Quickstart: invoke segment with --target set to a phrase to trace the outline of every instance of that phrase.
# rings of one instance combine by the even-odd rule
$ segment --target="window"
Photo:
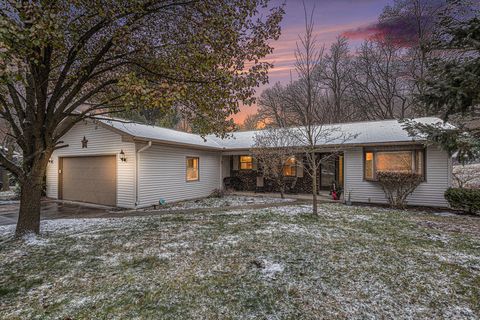
[[[366,152],[365,155],[365,166],[364,171],[365,179],[369,180],[373,180],[374,178],[374,167],[373,156],[373,152]]]
[[[343,155],[339,155],[338,158],[338,180],[337,182],[339,186],[343,187],[344,181],[344,157]]]
[[[364,154],[364,178],[367,180],[377,180],[376,176],[378,171],[395,172],[416,173],[424,176],[424,150],[383,150],[381,151],[366,151]]]
[[[251,156],[240,156],[240,169],[243,170],[252,170],[253,168],[253,157]]]
[[[284,165],[283,168],[283,175],[286,177],[295,177],[296,175],[296,158],[293,156],[286,160]]]
[[[186,160],[186,180],[189,181],[198,181],[199,179],[199,158],[197,157],[187,157]]]
[[[415,167],[416,171],[415,171],[417,174],[424,175],[424,161],[425,159],[423,150],[417,150],[415,156]]]

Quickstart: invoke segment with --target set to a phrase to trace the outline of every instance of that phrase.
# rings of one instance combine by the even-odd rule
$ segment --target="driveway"
[[[233,203],[226,205],[221,205],[217,206],[213,203],[206,207],[202,207],[197,200],[193,200],[182,202],[173,208],[152,210],[147,209],[141,210],[127,210],[117,209],[110,207],[83,203],[46,199],[42,200],[41,220],[64,219],[89,218],[120,218],[136,216],[142,216],[162,214],[194,213],[209,212],[218,212],[234,210],[271,208],[282,206],[291,206],[305,203],[304,200],[297,200],[286,202],[282,201],[276,202],[244,203],[233,202],[227,197],[223,199],[214,199],[214,201],[220,202],[224,201]],[[15,224],[18,218],[19,205],[19,201],[0,201],[0,226],[4,225]]]
[[[92,218],[103,217],[109,214],[108,212],[111,208],[107,207],[92,205],[67,202],[58,201],[45,199],[46,200],[42,200],[41,219],[44,220],[66,218]],[[19,205],[19,201],[4,201],[0,203],[0,225],[16,224],[18,217]]]

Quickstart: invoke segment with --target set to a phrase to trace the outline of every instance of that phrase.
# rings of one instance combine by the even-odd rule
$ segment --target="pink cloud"
[[[366,39],[370,38],[376,34],[378,34],[380,30],[376,24],[372,24],[370,25],[364,26],[356,28],[357,29],[348,30],[342,33],[342,37],[343,36],[349,39]]]

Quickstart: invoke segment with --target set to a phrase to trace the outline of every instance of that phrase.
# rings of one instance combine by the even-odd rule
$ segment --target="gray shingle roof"
[[[248,149],[254,144],[254,137],[260,130],[255,131],[235,132],[231,134],[229,138],[222,139],[213,135],[206,136],[205,139],[198,135],[160,127],[128,122],[122,122],[103,119],[101,122],[137,139],[148,140],[173,144],[203,148],[225,150]],[[323,126],[325,129],[332,128],[336,128],[347,135],[355,135],[355,137],[345,142],[345,145],[358,145],[373,144],[396,143],[404,143],[425,140],[421,137],[412,137],[403,129],[402,124],[395,120],[385,120],[381,121],[357,122],[328,125]],[[438,123],[443,123],[441,119],[432,117],[413,119],[418,122],[431,124]],[[335,144],[335,141],[331,141],[327,144]]]

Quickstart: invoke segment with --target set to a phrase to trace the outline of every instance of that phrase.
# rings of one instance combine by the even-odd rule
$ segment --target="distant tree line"
[[[354,50],[348,42],[348,34],[339,36],[329,49],[321,48],[318,65],[312,79],[319,102],[315,111],[315,121],[319,123],[337,123],[368,120],[401,119],[423,116],[439,116],[445,119],[452,114],[447,110],[445,105],[436,103],[433,89],[439,86],[440,66],[476,56],[478,60],[478,52],[465,51],[465,46],[459,47],[460,40],[450,43],[455,35],[449,34],[455,26],[459,28],[472,23],[470,32],[477,32],[473,25],[478,22],[478,7],[472,2],[463,0],[453,1],[423,0],[396,0],[392,6],[385,7],[369,38]],[[283,127],[301,124],[302,115],[295,111],[295,105],[301,98],[298,94],[302,78],[287,84],[277,83],[262,92],[258,100],[258,113],[247,118],[248,129],[259,123],[275,127]],[[478,113],[478,106],[470,102],[470,108],[463,109],[474,117],[474,108]],[[464,34],[465,39],[473,35]],[[455,121],[455,117],[451,117],[447,120]],[[457,45],[453,47],[447,43]]]

